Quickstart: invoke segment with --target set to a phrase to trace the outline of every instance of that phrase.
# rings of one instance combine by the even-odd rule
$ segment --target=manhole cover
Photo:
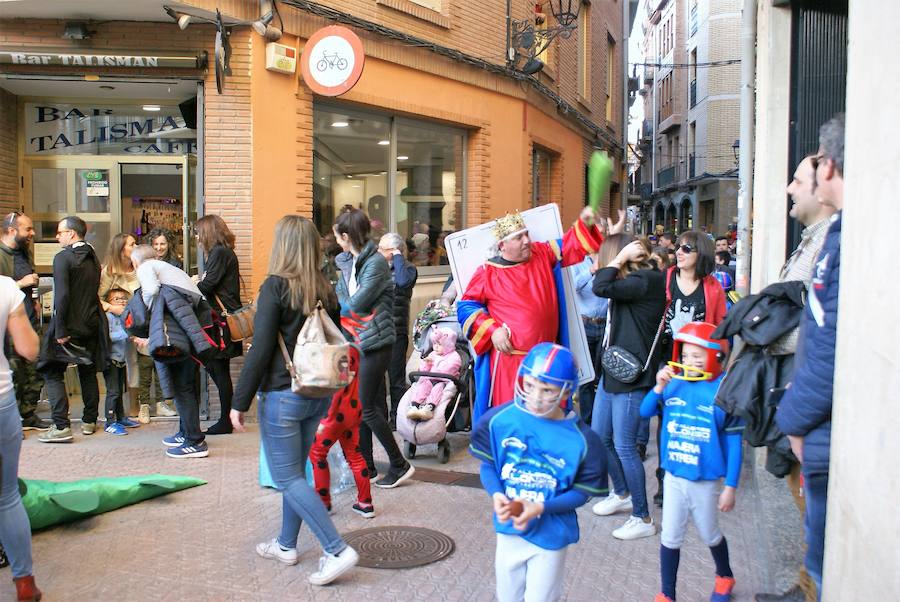
[[[426,565],[442,559],[451,554],[455,548],[455,542],[445,534],[430,529],[402,526],[387,526],[354,531],[343,536],[345,541],[360,554],[359,566],[383,569],[395,569],[408,568]]]

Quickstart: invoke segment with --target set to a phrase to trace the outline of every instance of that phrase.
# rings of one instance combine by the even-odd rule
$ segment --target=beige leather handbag
[[[301,396],[314,398],[329,397],[349,384],[354,376],[349,369],[349,356],[350,344],[329,316],[320,301],[314,310],[308,316],[298,335],[293,357],[289,356],[283,337],[279,333],[278,338],[282,353],[292,380],[292,391]]]

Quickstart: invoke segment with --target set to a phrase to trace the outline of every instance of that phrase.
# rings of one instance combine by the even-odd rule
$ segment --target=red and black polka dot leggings
[[[359,429],[362,419],[362,409],[358,393],[358,377],[354,377],[351,384],[335,394],[328,412],[319,425],[309,456],[313,469],[315,487],[326,507],[331,509],[330,482],[330,473],[327,461],[328,452],[335,443],[339,443],[353,474],[357,489],[359,505],[370,506],[372,502],[368,467],[359,449]],[[358,375],[359,363],[359,351],[351,347],[349,369]]]

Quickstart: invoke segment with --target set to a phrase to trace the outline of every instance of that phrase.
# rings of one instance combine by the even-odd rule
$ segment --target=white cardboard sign
[[[461,297],[477,268],[487,260],[496,255],[495,240],[491,231],[494,221],[450,234],[444,240],[454,281]],[[592,381],[595,376],[593,361],[589,353],[584,326],[576,306],[573,280],[568,267],[562,270],[567,315],[567,325],[571,350],[578,365],[579,384]],[[533,241],[548,241],[562,238],[563,232],[558,206],[554,204],[547,204],[521,213]]]

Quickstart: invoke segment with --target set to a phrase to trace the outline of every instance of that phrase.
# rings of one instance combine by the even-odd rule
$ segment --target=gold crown
[[[528,229],[522,217],[518,212],[512,214],[508,214],[496,220],[492,228],[492,233],[497,240],[501,241],[510,235]]]

